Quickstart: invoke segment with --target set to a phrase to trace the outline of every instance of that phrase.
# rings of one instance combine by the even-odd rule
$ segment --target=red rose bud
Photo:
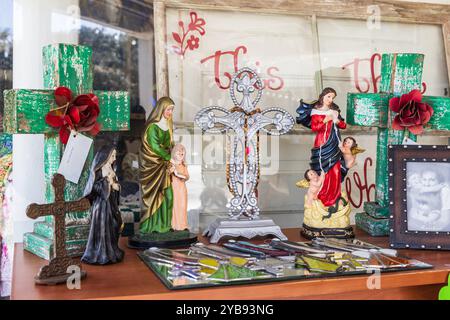
[[[56,88],[56,89],[54,93],[55,100],[57,105],[59,106],[63,106],[71,101],[72,97],[72,93],[70,89],[64,86]]]
[[[407,129],[412,133],[416,135],[423,133],[423,125],[429,122],[434,111],[432,107],[427,104],[422,102],[422,95],[419,90],[412,90],[410,93],[402,95],[401,97],[394,97],[389,100],[389,107],[392,111],[397,113],[392,123],[392,128],[396,130],[402,130]]]

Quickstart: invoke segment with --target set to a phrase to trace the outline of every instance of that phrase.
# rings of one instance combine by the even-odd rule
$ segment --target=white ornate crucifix
[[[230,110],[216,106],[207,107],[199,111],[195,118],[196,124],[204,131],[212,133],[227,133],[228,140],[227,165],[227,179],[229,189],[233,196],[227,205],[230,219],[226,221],[218,221],[212,225],[205,233],[214,234],[210,242],[217,242],[222,235],[243,236],[249,238],[258,235],[274,234],[281,238],[285,238],[280,229],[269,219],[259,219],[259,211],[256,192],[260,174],[259,159],[259,132],[263,131],[270,135],[281,135],[290,131],[294,124],[294,118],[286,111],[280,108],[269,108],[262,111],[257,106],[262,94],[263,84],[256,72],[249,68],[241,68],[232,78],[230,88],[230,95],[235,106]],[[239,102],[236,96],[236,91],[242,94],[242,100]],[[241,231],[242,228],[255,230]],[[228,228],[222,224],[228,223]],[[252,219],[255,223],[249,223]]]

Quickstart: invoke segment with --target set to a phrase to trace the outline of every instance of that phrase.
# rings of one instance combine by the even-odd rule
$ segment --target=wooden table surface
[[[11,299],[222,299],[227,300],[240,299],[437,299],[439,289],[446,285],[450,269],[450,252],[421,250],[399,250],[405,255],[433,265],[433,269],[414,271],[387,273],[381,275],[381,289],[367,289],[367,282],[369,275],[363,275],[336,277],[324,279],[294,280],[270,283],[246,285],[237,285],[209,288],[174,290],[169,290],[138,257],[135,250],[126,247],[126,238],[121,238],[121,247],[125,248],[125,257],[122,263],[104,266],[83,265],[83,270],[87,271],[87,278],[81,281],[81,289],[69,290],[66,285],[48,286],[35,285],[33,279],[39,268],[47,262],[28,252],[24,251],[21,244],[16,244],[14,258],[12,293]],[[371,237],[361,231],[356,230],[357,238],[383,247],[388,247],[388,239],[384,237],[380,238]],[[299,234],[299,228],[282,230],[291,241],[304,241]],[[201,237],[200,241],[207,241]]]

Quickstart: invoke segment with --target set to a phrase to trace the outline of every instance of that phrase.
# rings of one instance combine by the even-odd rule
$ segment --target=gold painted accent
[[[305,199],[304,224],[310,227],[319,229],[324,228],[346,228],[350,226],[350,217],[351,209],[348,200],[347,194],[343,191],[341,196],[347,200],[347,204],[345,207],[341,202],[339,205],[338,211],[332,214],[330,218],[322,220],[323,217],[328,215],[328,207],[325,207],[320,200],[313,200],[313,205],[308,207],[305,194]]]
[[[351,147],[351,151],[352,155],[357,155],[357,154],[365,152],[366,150],[357,146],[352,148]]]
[[[309,188],[310,184],[308,183],[310,182],[305,179],[301,179],[303,180],[299,180],[296,184],[297,187],[300,188],[307,188],[305,189]]]

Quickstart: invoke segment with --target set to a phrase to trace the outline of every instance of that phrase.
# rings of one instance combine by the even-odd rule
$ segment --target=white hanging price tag
[[[58,173],[62,174],[65,178],[65,179],[74,183],[78,183],[81,174],[90,150],[93,141],[94,140],[86,136],[75,131],[71,131],[71,133],[62,158],[58,171]]]
[[[409,138],[405,137],[403,140],[403,143],[401,144],[406,145],[418,145],[418,143]]]

